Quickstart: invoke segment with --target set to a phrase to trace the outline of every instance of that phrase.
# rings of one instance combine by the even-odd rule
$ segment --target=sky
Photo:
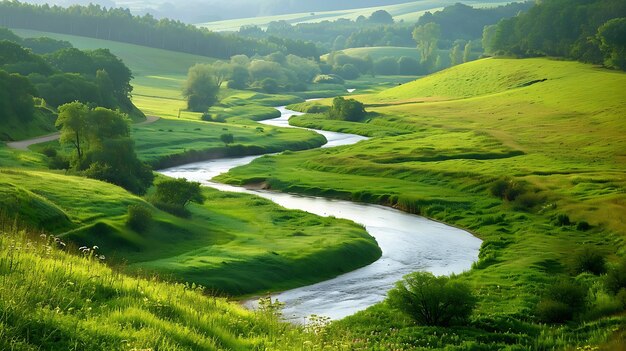
[[[320,11],[367,7],[410,2],[415,0],[177,0],[49,0],[24,0],[24,2],[43,4],[47,3],[65,6],[76,4],[86,5],[92,3],[107,7],[120,7],[129,8],[134,14],[141,14],[150,13],[158,18],[166,17],[180,20],[190,23],[197,23],[227,19],[283,14],[287,13]]]

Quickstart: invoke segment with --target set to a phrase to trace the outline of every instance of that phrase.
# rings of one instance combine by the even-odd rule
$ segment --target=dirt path
[[[61,137],[59,133],[55,133],[50,135],[35,138],[21,141],[11,142],[7,143],[8,147],[20,150],[28,150],[29,147],[36,144],[57,140]],[[160,119],[160,117],[154,116],[147,116],[145,121],[135,124],[136,125],[142,125],[154,123]]]

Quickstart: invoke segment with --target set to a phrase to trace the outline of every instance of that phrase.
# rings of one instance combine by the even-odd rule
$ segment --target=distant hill
[[[141,14],[149,13],[158,18],[166,17],[180,20],[189,23],[200,23],[243,18],[282,15],[296,13],[305,13],[325,11],[332,11],[384,6],[410,3],[419,4],[445,2],[444,5],[432,6],[439,7],[460,2],[469,4],[482,3],[503,3],[499,0],[464,0],[458,1],[438,0],[434,1],[430,0],[415,1],[407,0],[307,0],[303,1],[283,0],[193,0],[177,2],[165,0],[26,0],[23,2],[41,4],[47,3],[68,6],[75,4],[87,5],[92,3],[109,8],[114,7],[128,8],[135,14]]]

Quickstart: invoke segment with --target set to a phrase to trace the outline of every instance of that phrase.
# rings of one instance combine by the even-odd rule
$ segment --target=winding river
[[[303,322],[307,316],[313,314],[338,319],[355,313],[383,300],[388,290],[406,274],[416,271],[428,271],[438,275],[460,273],[470,268],[477,259],[481,241],[466,231],[387,207],[367,204],[259,190],[253,190],[212,182],[212,178],[235,167],[247,164],[259,156],[243,157],[212,160],[170,168],[159,172],[172,177],[186,178],[220,190],[249,193],[269,199],[286,208],[303,210],[314,214],[348,219],[364,225],[366,229],[377,241],[382,251],[382,257],[370,265],[323,282],[283,292],[272,297],[286,304],[282,312],[285,318],[294,322]],[[324,147],[333,147],[353,144],[368,138],[356,135],[315,130],[325,136],[328,142]],[[301,113],[288,110],[284,107],[278,107],[282,117],[261,122],[266,124],[283,127],[293,127],[288,124],[288,118]],[[254,308],[255,301],[248,301],[246,305]]]

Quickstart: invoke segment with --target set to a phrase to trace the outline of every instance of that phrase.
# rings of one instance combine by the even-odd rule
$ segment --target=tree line
[[[178,21],[167,19],[158,20],[149,14],[142,16],[133,16],[129,9],[113,8],[108,9],[97,5],[80,6],[76,5],[66,8],[55,6],[30,4],[5,0],[0,3],[0,25],[11,28],[21,28],[53,32],[123,42],[145,46],[225,59],[237,54],[254,55],[265,55],[278,51],[303,57],[319,58],[319,54],[315,45],[303,41],[271,37],[260,40],[246,38],[232,34],[219,34]]]
[[[496,25],[485,28],[482,42],[487,52],[493,54],[510,54],[523,57],[534,56],[552,56],[565,57],[591,63],[604,64],[608,67],[626,70],[626,3],[622,0],[545,0],[538,3],[527,12],[512,18],[502,20]]]

